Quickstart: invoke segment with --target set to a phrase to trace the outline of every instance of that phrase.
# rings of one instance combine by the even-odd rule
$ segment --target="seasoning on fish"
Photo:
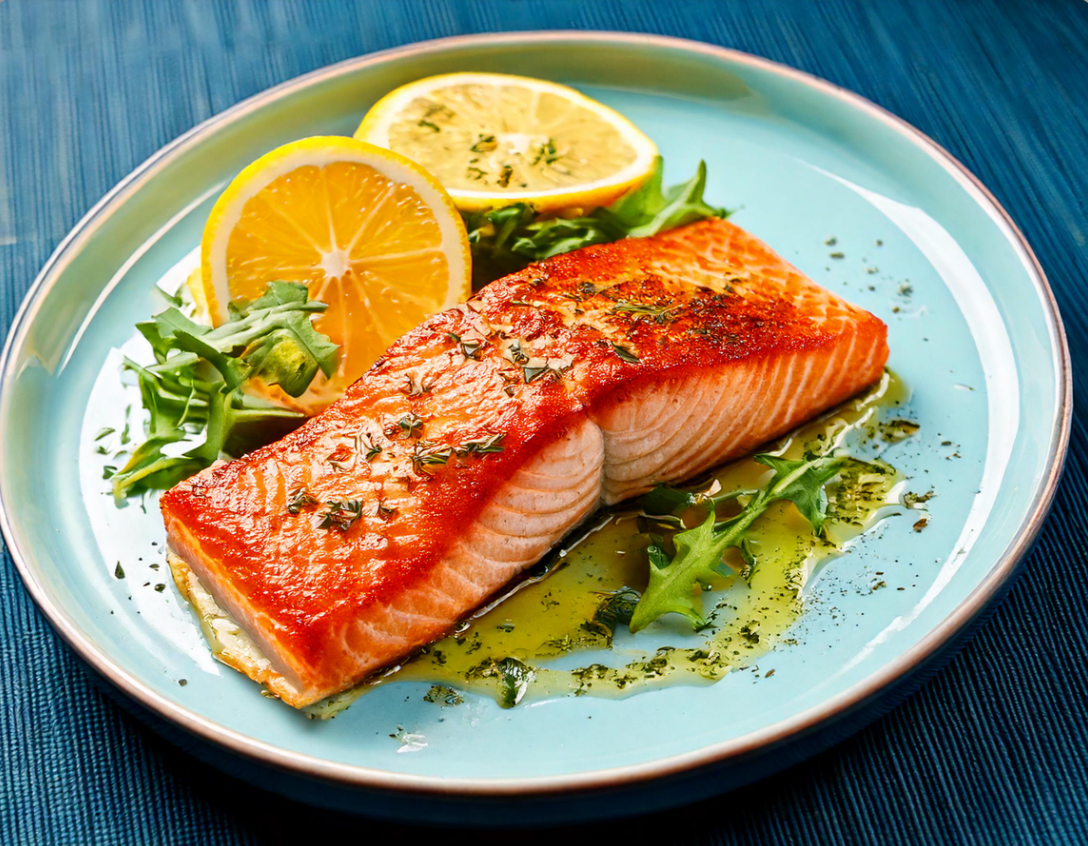
[[[335,404],[280,441],[232,462],[211,467],[167,492],[161,502],[171,547],[262,650],[272,666],[258,679],[289,704],[299,708],[345,689],[436,639],[542,556],[594,509],[644,492],[659,482],[677,481],[747,452],[861,390],[879,377],[887,358],[886,327],[879,319],[816,285],[753,236],[725,220],[709,219],[656,236],[596,246],[546,260],[487,286],[466,303],[436,315],[397,341]]]

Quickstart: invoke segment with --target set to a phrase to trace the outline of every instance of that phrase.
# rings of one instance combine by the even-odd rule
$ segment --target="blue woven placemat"
[[[1010,210],[1037,252],[1061,305],[1078,371],[1088,350],[1088,4],[1077,0],[934,0],[670,2],[663,0],[439,0],[348,2],[251,0],[10,0],[0,3],[0,328],[4,333],[38,268],[86,209],[149,154],[203,119],[275,83],[343,58],[422,39],[482,31],[559,28],[648,31],[710,41],[787,63],[859,92],[915,124],[967,164]],[[1010,595],[962,654],[904,705],[851,740],[766,782],[708,802],[641,821],[546,835],[475,833],[473,842],[585,838],[615,842],[768,843],[1088,843],[1088,593],[1085,514],[1088,495],[1088,440],[1083,417],[1077,416],[1064,482],[1040,541]],[[214,773],[147,731],[104,696],[32,605],[5,550],[0,568],[0,844],[179,844],[296,842],[319,839],[413,837],[418,833],[309,810]]]

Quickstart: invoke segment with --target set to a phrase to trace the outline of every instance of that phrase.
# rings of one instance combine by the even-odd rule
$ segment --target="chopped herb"
[[[563,157],[563,154],[558,153],[555,144],[554,139],[549,138],[546,143],[540,145],[536,155],[531,164],[535,166],[542,161],[549,165],[553,164],[558,160]]]
[[[506,353],[506,357],[513,363],[517,365],[524,365],[530,360],[528,355],[526,355],[522,349],[521,340],[515,340],[507,346]]]
[[[346,532],[362,515],[362,501],[357,499],[346,499],[342,500],[330,500],[325,503],[326,510],[318,513],[317,528],[335,528],[342,532]]]
[[[740,628],[739,633],[745,640],[752,644],[758,644],[760,640],[759,627],[758,621],[753,621]]]
[[[397,426],[403,434],[404,438],[411,438],[419,436],[422,431],[424,423],[423,419],[413,412],[408,412],[397,421]]]
[[[163,583],[159,583],[154,586],[154,591],[162,593],[165,589],[166,585]]]
[[[120,562],[118,560],[114,571],[114,575],[116,579],[125,579],[125,573]]]
[[[513,167],[505,163],[502,167],[502,171],[497,181],[498,186],[505,188],[508,187],[513,173]]]
[[[431,703],[436,703],[444,707],[456,706],[461,705],[464,701],[463,697],[455,690],[447,686],[434,684],[424,696],[424,701]]]
[[[491,660],[475,668],[469,672],[485,678],[497,678],[499,686],[499,705],[504,708],[511,708],[521,701],[535,675],[535,671],[523,662],[513,657],[506,657],[497,661]]]
[[[526,364],[522,366],[523,377],[526,384],[531,383],[548,375],[554,376],[557,378],[561,378],[565,370],[569,369],[569,365],[565,366],[556,366],[546,360],[545,363],[540,365],[532,365]]]
[[[430,475],[428,468],[447,465],[453,454],[453,448],[437,446],[424,441],[418,441],[409,455],[409,459],[416,473],[422,475]]]
[[[458,334],[451,332],[447,332],[447,336],[453,340],[458,344],[463,355],[467,359],[480,360],[480,351],[485,344],[485,341],[481,339],[471,339],[465,340]]]
[[[431,385],[421,380],[418,384],[413,377],[409,376],[403,391],[408,397],[413,398],[431,392]]]
[[[94,440],[95,442],[99,441],[108,436],[112,434],[116,431],[114,428],[104,427],[95,435]]]
[[[639,592],[631,588],[626,587],[617,591],[604,594],[594,614],[593,621],[606,627],[610,633],[614,634],[618,626],[630,623],[635,608],[640,598]]]
[[[897,443],[915,434],[921,426],[917,422],[902,418],[897,418],[884,423],[879,427],[882,438],[889,443]]]
[[[653,317],[658,324],[664,324],[667,320],[670,314],[678,310],[678,307],[658,306],[626,302],[619,302],[609,310],[611,314],[624,313],[631,313]]]
[[[366,461],[370,462],[378,455],[382,453],[382,447],[375,444],[371,436],[360,434],[356,436],[357,440],[357,451],[362,452]],[[365,446],[365,451],[361,448]]]
[[[417,125],[421,127],[430,129],[434,132],[437,133],[441,131],[440,127],[431,121],[424,119],[422,119],[417,122]]]
[[[840,251],[829,253],[829,257],[836,260],[845,258],[845,254]]]
[[[376,516],[384,520],[389,520],[398,513],[396,508],[388,506],[381,500],[379,500],[376,512]]]
[[[289,514],[298,515],[303,509],[312,505],[316,505],[318,501],[309,492],[305,487],[300,487],[291,492],[287,497],[286,510]]]
[[[470,359],[479,360],[479,352],[485,343],[483,340],[477,339],[461,340],[461,350],[465,357]]]
[[[499,433],[490,436],[464,441],[458,446],[454,448],[454,452],[459,456],[464,456],[470,454],[475,454],[498,453],[503,451],[503,441],[505,437],[505,433]]]
[[[613,341],[609,341],[610,344],[614,353],[623,361],[629,363],[636,364],[640,362],[639,357],[633,353],[627,348],[617,344]]]
[[[912,509],[919,505],[927,502],[931,499],[936,496],[935,491],[931,490],[923,494],[918,494],[911,492],[905,493],[903,502],[905,506]]]
[[[495,136],[489,135],[479,134],[478,139],[470,148],[471,151],[479,153],[489,152],[495,149],[497,145]]]
[[[527,365],[523,367],[523,376],[526,383],[530,383],[541,377],[550,371],[550,369],[547,365],[537,366],[529,366]]]

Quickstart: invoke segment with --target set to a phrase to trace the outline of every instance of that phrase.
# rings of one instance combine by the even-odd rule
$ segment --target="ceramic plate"
[[[1007,213],[965,169],[921,133],[854,94],[763,59],[691,42],[622,34],[524,33],[441,40],[354,59],[277,86],[205,122],[152,157],[93,208],[50,258],[15,321],[2,361],[0,492],[4,535],[26,585],[49,619],[85,660],[167,728],[181,728],[209,749],[230,750],[236,768],[265,767],[267,785],[310,799],[392,816],[404,812],[399,801],[423,791],[431,800],[414,804],[413,818],[513,820],[583,817],[653,807],[749,780],[860,726],[880,700],[954,639],[1008,580],[1038,529],[1060,472],[1069,422],[1069,369],[1059,316],[1041,270]],[[163,530],[154,505],[114,507],[92,439],[118,411],[117,361],[137,322],[161,306],[152,289],[176,285],[194,263],[204,220],[217,195],[243,166],[277,145],[311,134],[350,134],[367,108],[390,89],[419,77],[460,69],[542,76],[575,86],[627,115],[660,145],[669,178],[686,178],[703,158],[709,169],[708,198],[736,210],[732,219],[766,241],[817,281],[879,315],[890,327],[891,365],[914,392],[905,414],[922,424],[913,446],[895,457],[902,470],[936,495],[929,527],[916,533],[909,520],[888,520],[816,579],[796,640],[709,688],[675,687],[622,700],[558,698],[508,710],[471,696],[460,708],[440,708],[422,700],[423,686],[380,687],[332,722],[309,721],[212,660],[189,611],[161,581]],[[425,746],[397,742],[398,727],[425,738]],[[889,589],[871,591],[877,570]]]

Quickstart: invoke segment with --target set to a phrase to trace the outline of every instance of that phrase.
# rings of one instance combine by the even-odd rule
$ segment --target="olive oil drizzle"
[[[703,587],[707,626],[697,633],[678,615],[667,616],[635,636],[625,625],[648,577],[645,549],[653,536],[668,536],[706,513],[697,507],[677,518],[657,518],[639,512],[637,501],[598,513],[567,542],[513,587],[447,636],[380,676],[306,709],[311,717],[330,718],[379,684],[414,682],[491,697],[506,708],[525,701],[568,695],[619,698],[674,684],[702,685],[714,683],[730,672],[750,665],[783,640],[804,609],[804,585],[817,565],[843,552],[856,538],[892,511],[901,508],[902,475],[878,457],[885,448],[915,434],[917,425],[900,417],[909,391],[890,371],[874,389],[786,436],[772,452],[790,458],[842,448],[867,460],[849,463],[828,489],[828,519],[823,537],[817,537],[791,502],[776,502],[750,530],[749,539],[758,563],[750,568],[735,548],[725,556],[732,574]],[[747,458],[717,468],[697,490],[728,503],[728,492],[757,489],[769,469]]]

